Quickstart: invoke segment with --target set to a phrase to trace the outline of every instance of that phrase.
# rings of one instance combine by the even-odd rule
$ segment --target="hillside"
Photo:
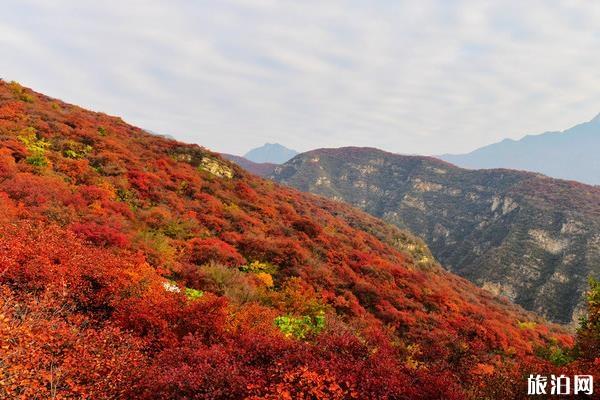
[[[231,161],[235,163],[247,171],[259,176],[266,176],[270,175],[278,164],[270,163],[256,163],[247,159],[243,157],[224,153],[221,153],[221,156],[225,159]]]
[[[207,149],[151,135],[114,117],[88,111],[25,89],[17,84],[0,82],[0,316],[0,398],[187,399],[418,399],[521,398],[529,373],[596,372],[590,361],[596,355],[578,348],[582,360],[565,365],[573,337],[529,313],[497,298],[437,266],[425,245],[410,234],[342,204],[283,187],[251,175]]]
[[[565,323],[576,322],[585,309],[584,295],[589,275],[600,276],[600,189],[574,182],[557,180],[530,173],[507,170],[465,170],[433,158],[397,155],[370,148],[318,149],[298,156],[276,170],[274,179],[302,190],[345,201],[389,222],[408,229],[425,239],[437,259],[448,269],[495,293],[505,296],[526,308],[557,322]]]
[[[282,164],[294,157],[298,152],[276,143],[267,143],[262,146],[248,151],[243,157],[248,160],[259,164],[263,163]]]
[[[556,178],[575,180],[594,185],[600,185],[600,158],[597,153],[600,146],[600,114],[590,121],[576,126],[561,132],[549,132],[538,135],[529,135],[519,140],[507,139],[501,142],[483,147],[467,154],[457,155],[444,155],[439,158],[462,167],[475,169],[486,168],[508,168],[538,172]]]

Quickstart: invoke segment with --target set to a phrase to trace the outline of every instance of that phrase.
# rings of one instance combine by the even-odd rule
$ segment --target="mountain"
[[[487,170],[466,170],[433,158],[392,154],[371,148],[341,148],[316,150],[301,154],[275,170],[274,180],[308,192],[347,202],[400,227],[409,229],[427,242],[434,255],[446,268],[495,293],[506,297],[527,309],[560,323],[576,322],[585,309],[584,295],[588,286],[588,276],[600,276],[600,188],[569,181],[557,180],[537,174],[503,169]]]
[[[574,336],[440,268],[425,245],[414,236],[351,207],[284,187],[250,174],[207,149],[152,135],[115,117],[82,109],[0,80],[0,361],[0,398],[189,399],[356,399],[466,399],[523,397],[528,373],[595,373],[593,346],[574,345]]]
[[[267,143],[260,147],[253,149],[246,153],[243,157],[255,163],[269,163],[280,164],[284,163],[299,153],[295,150],[289,149],[277,143]]]
[[[506,139],[501,142],[486,146],[467,154],[459,155],[444,155],[439,158],[462,167],[475,169],[486,168],[508,168],[538,172],[552,177],[578,181],[594,185],[600,185],[600,158],[597,153],[600,148],[600,114],[589,122],[578,125],[562,132],[549,132],[538,135],[529,135],[519,140]]]
[[[256,163],[249,160],[243,157],[224,153],[221,153],[221,156],[226,159],[235,163],[249,172],[262,177],[270,175],[278,164],[270,163]]]

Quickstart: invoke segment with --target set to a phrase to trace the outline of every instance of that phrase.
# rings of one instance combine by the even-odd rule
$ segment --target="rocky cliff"
[[[600,275],[600,188],[569,181],[553,179],[537,174],[503,169],[487,170],[466,170],[433,158],[397,155],[370,148],[319,149],[301,154],[275,170],[272,179],[299,189],[350,203],[372,214],[418,234],[426,240],[434,254],[444,266],[494,293],[503,295],[526,308],[561,323],[575,322],[584,310],[584,293],[587,287],[588,275]]]

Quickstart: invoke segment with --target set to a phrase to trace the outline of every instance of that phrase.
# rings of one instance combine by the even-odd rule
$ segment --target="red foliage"
[[[255,260],[263,260],[271,262],[281,267],[290,269],[290,272],[305,265],[310,257],[308,251],[297,242],[291,239],[283,238],[277,238],[269,239],[262,237],[244,237],[239,241],[238,245],[243,253],[250,259]]]
[[[257,192],[245,183],[243,182],[237,182],[235,187],[235,191],[238,196],[242,199],[252,202],[257,200],[258,198]]]
[[[7,149],[0,149],[0,179],[4,179],[12,177],[17,171],[15,160],[10,153],[12,153]]]
[[[185,339],[182,345],[165,351],[157,357],[156,362],[140,385],[141,389],[135,398],[144,399],[162,399],[169,400],[174,398],[207,399],[221,398],[226,399],[239,399],[244,398],[247,391],[247,387],[252,381],[246,370],[226,346],[218,345],[209,347],[191,337]]]
[[[46,296],[35,299],[29,295],[18,299],[13,292],[4,287],[0,287],[0,360],[3,366],[11,366],[0,370],[1,379],[0,396],[6,399],[26,398],[30,399],[53,398],[57,399],[78,398],[124,398],[129,391],[131,382],[138,381],[145,371],[146,359],[142,352],[143,341],[109,324],[90,327],[90,321],[80,317],[68,316],[57,298]]]
[[[189,262],[200,265],[212,262],[224,264],[230,266],[239,266],[244,264],[245,262],[244,258],[240,255],[234,247],[217,238],[209,238],[205,239],[195,238],[188,241],[186,251]]]
[[[565,349],[573,345],[573,337],[432,264],[421,267],[410,254],[397,249],[419,245],[409,235],[349,207],[278,186],[248,174],[205,149],[153,136],[114,117],[83,110],[0,80],[0,356],[0,398],[165,398],[342,399],[382,398],[409,399],[522,398],[524,376],[533,371],[598,371],[597,360],[583,359],[559,369],[538,355],[536,350],[559,344]],[[28,163],[28,151],[17,136],[32,127],[44,141],[47,165],[42,169]],[[311,325],[320,317],[326,321],[303,340],[285,336],[273,321],[279,316]],[[66,157],[64,143],[79,151]],[[236,268],[253,261],[257,269]],[[524,329],[517,321],[536,321]],[[214,164],[230,174],[214,173]],[[266,287],[259,276],[274,283]]]
[[[317,237],[322,231],[318,224],[308,218],[300,218],[292,223],[292,227],[297,231],[305,233],[308,237],[313,238]]]
[[[98,224],[94,222],[89,222],[85,223],[74,223],[71,229],[79,236],[99,246],[111,246],[124,247],[128,245],[129,241],[126,235],[118,229],[105,224]]]

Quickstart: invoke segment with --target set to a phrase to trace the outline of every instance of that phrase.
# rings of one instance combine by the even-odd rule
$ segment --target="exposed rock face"
[[[600,276],[600,188],[550,178],[536,174],[509,170],[465,170],[433,158],[395,155],[374,149],[354,148],[317,150],[302,154],[276,169],[272,178],[305,191],[348,202],[403,228],[407,228],[424,238],[434,254],[444,266],[495,293],[503,295],[528,309],[561,323],[572,323],[581,314],[588,275]]]
[[[171,156],[174,160],[188,163],[198,169],[209,172],[209,173],[218,177],[231,179],[234,175],[234,171],[227,163],[220,159],[215,157],[205,149],[198,147],[181,146],[171,150]]]
[[[201,169],[207,171],[216,176],[223,178],[227,178],[231,179],[234,175],[233,171],[227,164],[220,160],[215,158],[209,157],[204,157],[199,167]]]

